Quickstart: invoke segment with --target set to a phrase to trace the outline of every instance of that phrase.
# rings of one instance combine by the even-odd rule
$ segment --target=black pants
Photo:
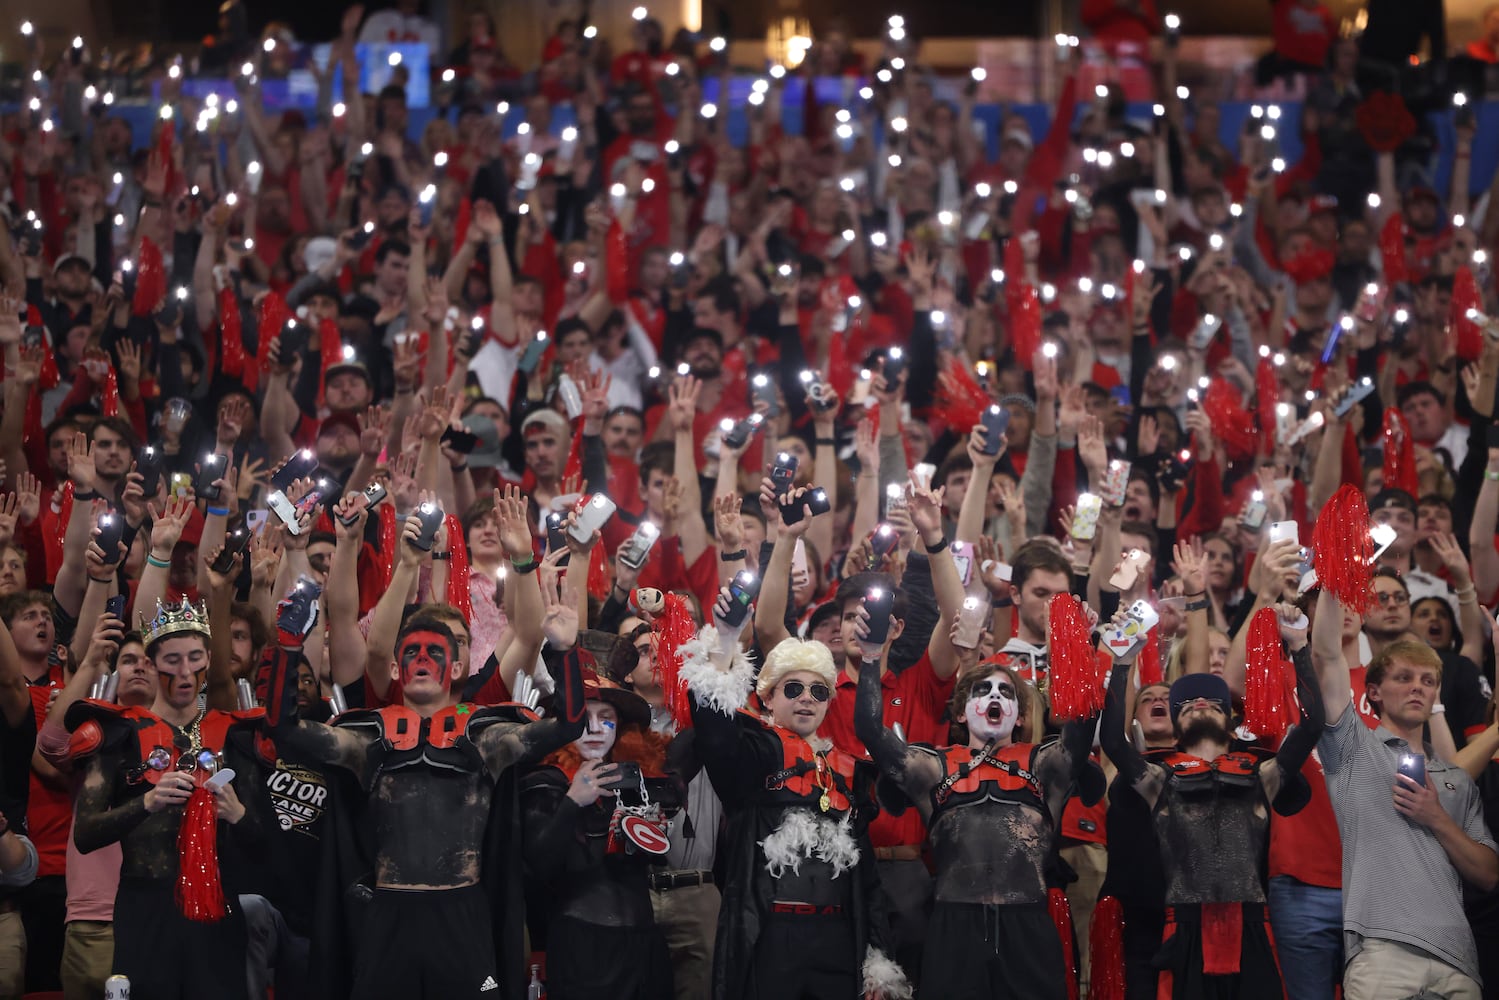
[[[217,923],[202,923],[189,920],[180,913],[175,900],[175,880],[122,877],[114,904],[114,969],[130,980],[132,1000],[198,1000],[205,997],[247,1000],[245,954],[246,926],[232,895],[230,913]]]
[[[27,941],[25,984],[27,991],[52,991],[61,989],[60,971],[65,935],[66,898],[67,894],[65,875],[42,876],[20,891],[19,904]]]
[[[923,959],[919,997],[935,1000],[1067,1000],[1068,992],[1065,960],[1060,938],[1045,904],[1001,905],[938,902],[933,907]]]
[[[1156,958],[1156,966],[1163,971],[1159,995],[1168,995],[1175,1000],[1283,1000],[1284,992],[1264,904],[1242,903],[1242,928],[1239,938],[1239,972],[1235,974],[1208,974],[1204,971],[1206,954],[1214,950],[1215,943],[1205,939],[1202,906],[1168,907],[1166,937]]]
[[[590,1000],[604,996],[612,1000],[663,1000],[673,995],[672,966],[664,938],[657,927],[615,927],[589,923],[569,917],[557,917],[549,923],[549,945],[547,955],[547,995],[552,1000]]]
[[[1166,920],[1162,910],[1130,907],[1124,910],[1124,925],[1122,938],[1125,968],[1126,1000],[1156,1000],[1158,987],[1159,970],[1154,963],[1155,954],[1160,950]]]
[[[744,995],[749,1000],[855,1000],[862,996],[862,956],[855,962],[852,922],[848,915],[808,915],[773,914],[768,917],[759,937],[749,986]]]
[[[886,908],[890,921],[890,942],[886,950],[902,969],[912,983],[919,982],[921,962],[933,901],[934,880],[923,861],[918,859],[906,861],[879,861],[877,865]]]
[[[482,889],[474,886],[455,889],[422,891],[376,889],[365,916],[364,941],[356,966],[352,996],[365,1000],[448,1000],[455,997],[488,1000],[504,992],[498,984],[501,975],[495,954],[489,903]]]

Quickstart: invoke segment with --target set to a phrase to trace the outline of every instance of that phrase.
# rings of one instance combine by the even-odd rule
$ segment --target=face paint
[[[617,735],[617,716],[613,707],[602,701],[589,700],[586,704],[587,718],[584,734],[574,742],[582,758],[589,760],[604,759],[613,748]]]
[[[1019,705],[1013,683],[1007,675],[997,674],[976,682],[965,707],[965,718],[970,734],[985,743],[1009,738],[1018,720]]]
[[[398,652],[400,675],[403,686],[408,686],[424,675],[435,681],[446,690],[450,683],[449,664],[450,649],[446,638],[436,633],[427,631],[416,631],[409,634],[403,639]]]

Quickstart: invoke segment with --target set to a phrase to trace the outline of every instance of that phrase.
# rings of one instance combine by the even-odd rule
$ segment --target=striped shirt
[[[1345,951],[1349,961],[1359,952],[1364,938],[1395,941],[1417,948],[1479,982],[1480,976],[1475,941],[1462,904],[1462,879],[1433,832],[1395,811],[1392,796],[1401,755],[1412,751],[1408,743],[1383,726],[1370,730],[1350,708],[1323,732],[1318,748],[1343,845],[1342,870]],[[1442,805],[1471,839],[1499,852],[1485,824],[1478,789],[1463,770],[1436,758],[1429,747],[1424,747],[1427,772]]]

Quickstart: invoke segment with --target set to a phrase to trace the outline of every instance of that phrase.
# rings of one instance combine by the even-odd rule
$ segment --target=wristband
[[[741,549],[733,552],[725,552],[720,554],[720,560],[723,562],[731,562],[747,559],[747,550]]]
[[[1484,473],[1485,479],[1492,481],[1499,482],[1499,472],[1486,469]]]
[[[230,512],[229,508],[225,507],[221,508],[210,507],[206,507],[206,514],[213,516],[221,516],[225,517],[229,516]]]
[[[452,557],[451,552],[445,552],[439,553],[436,552],[432,553],[432,560],[443,561],[450,561]]]
[[[815,446],[836,446],[836,439],[829,437],[819,437],[815,439]]]
[[[1433,704],[1430,715],[1445,714],[1445,707],[1439,700]]]
[[[1189,601],[1185,606],[1185,612],[1205,611],[1210,607],[1210,603],[1206,598],[1196,601]]]
[[[517,574],[524,575],[533,571],[537,568],[537,563],[534,556],[524,564],[521,564],[512,559],[511,564],[512,568]]]
[[[933,545],[927,545],[924,541],[923,543],[925,550],[930,556],[941,552],[948,548],[950,542],[944,535],[939,542]]]
[[[170,569],[170,562],[158,559],[153,555],[147,554],[147,562],[149,566],[164,569]]]
[[[113,584],[115,582],[114,578],[97,578],[90,576],[89,579],[92,582],[107,585]]]
[[[454,465],[450,465],[450,471],[455,473],[468,470],[468,465],[466,461],[465,463]]]
[[[94,490],[83,492],[79,492],[75,490],[74,497],[75,500],[90,501],[97,499],[101,499],[101,495],[98,491]]]

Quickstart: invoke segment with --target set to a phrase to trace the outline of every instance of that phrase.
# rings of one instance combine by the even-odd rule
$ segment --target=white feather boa
[[[862,968],[863,996],[877,996],[884,1000],[912,1000],[913,988],[900,966],[878,949],[868,945]]]
[[[719,649],[718,635],[715,626],[707,625],[693,638],[682,644],[679,648],[682,664],[680,679],[701,705],[728,716],[746,705],[753,680],[753,665],[742,649],[736,648],[733,652],[729,669],[725,671],[718,668],[712,660]]]
[[[861,854],[851,832],[851,817],[846,814],[840,822],[829,817],[816,815],[810,809],[790,808],[784,811],[780,826],[759,843],[766,859],[766,869],[773,878],[778,878],[788,869],[797,874],[803,860],[815,856],[832,867],[835,878],[856,865]]]

